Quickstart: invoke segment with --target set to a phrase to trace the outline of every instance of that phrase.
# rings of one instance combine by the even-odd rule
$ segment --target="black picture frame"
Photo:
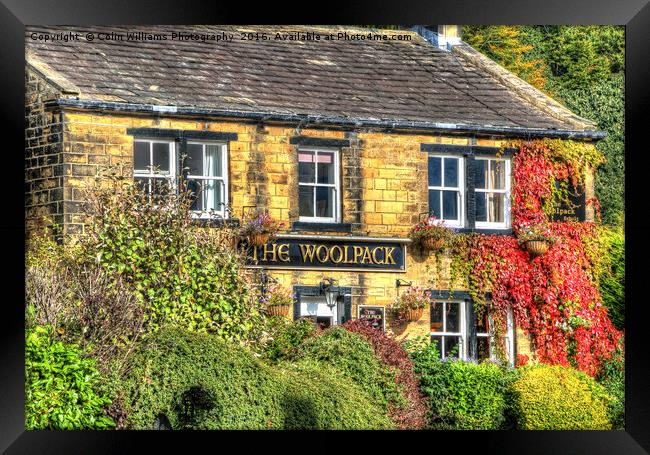
[[[4,195],[0,229],[4,241],[3,299],[0,336],[0,450],[10,454],[37,453],[130,453],[142,450],[151,452],[171,447],[172,442],[181,442],[187,450],[206,442],[209,451],[230,450],[231,443],[247,449],[254,443],[283,443],[278,448],[299,448],[295,437],[313,438],[309,435],[283,432],[265,432],[252,438],[240,432],[138,432],[124,431],[96,432],[24,431],[24,160],[20,152],[24,147],[24,24],[128,24],[245,23],[394,24],[398,23],[519,24],[626,24],[626,183],[627,291],[628,309],[626,333],[626,431],[478,432],[425,432],[391,435],[398,451],[403,443],[406,450],[448,450],[452,453],[469,451],[482,453],[641,454],[650,451],[650,362],[647,354],[650,350],[646,318],[647,308],[644,259],[648,257],[648,243],[644,238],[648,226],[645,222],[643,172],[650,153],[646,152],[650,73],[650,7],[647,0],[612,1],[608,0],[468,0],[460,2],[372,2],[308,4],[229,2],[203,4],[195,0],[100,1],[96,0],[3,0],[0,6],[0,45],[2,85],[3,171],[0,181]],[[367,446],[367,438],[348,431],[329,440],[359,447]],[[300,450],[311,450],[311,444]]]

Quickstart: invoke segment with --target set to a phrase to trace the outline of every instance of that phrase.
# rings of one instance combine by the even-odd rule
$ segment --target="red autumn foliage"
[[[599,292],[590,275],[590,265],[585,242],[597,235],[596,224],[587,222],[549,222],[551,234],[557,239],[550,247],[547,253],[532,260],[527,251],[521,248],[514,237],[479,235],[471,242],[470,253],[473,265],[470,273],[470,279],[476,286],[478,292],[492,291],[491,307],[503,315],[506,308],[510,306],[519,325],[532,335],[540,362],[554,364],[571,365],[593,376],[597,373],[602,362],[613,355],[622,333],[616,330],[608,317]],[[516,183],[513,187],[513,228],[516,232],[523,227],[548,222],[542,207],[543,198],[550,196],[554,179],[571,179],[571,167],[550,162],[546,157],[543,141],[535,141],[523,145],[514,158],[513,172]]]
[[[396,382],[401,386],[407,402],[406,406],[402,408],[392,407],[388,410],[390,418],[402,429],[420,429],[425,427],[427,408],[426,402],[419,389],[419,382],[413,370],[413,364],[404,348],[396,341],[380,330],[372,327],[370,322],[365,320],[350,320],[343,325],[348,331],[359,334],[371,344],[375,354],[381,363],[397,370]]]

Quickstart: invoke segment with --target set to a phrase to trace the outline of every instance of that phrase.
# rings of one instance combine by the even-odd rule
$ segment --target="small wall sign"
[[[570,221],[586,221],[586,195],[584,190],[580,188],[574,189],[575,188],[570,188],[567,195],[567,200],[563,202],[560,206],[556,208],[555,212],[552,216],[552,220],[565,222]]]
[[[372,321],[373,328],[380,328],[383,332],[385,329],[385,308],[381,306],[373,306],[359,305],[358,310],[358,319],[363,319]]]
[[[330,237],[281,235],[274,240],[264,245],[250,248],[248,252],[249,266],[273,269],[343,270],[358,271],[382,271],[401,272],[405,271],[406,242],[402,239],[389,239],[354,237],[346,237],[334,238]]]

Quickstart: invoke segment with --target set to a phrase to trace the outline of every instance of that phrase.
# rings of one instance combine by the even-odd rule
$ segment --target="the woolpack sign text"
[[[405,271],[405,243],[389,239],[385,240],[364,240],[341,237],[340,239],[314,237],[305,237],[277,238],[265,245],[248,249],[249,265],[266,268],[305,269],[320,270],[336,269],[355,270],[390,271]]]

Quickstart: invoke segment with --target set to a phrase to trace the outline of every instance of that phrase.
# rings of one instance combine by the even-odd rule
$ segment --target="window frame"
[[[229,191],[228,192],[229,182],[229,171],[228,166],[229,162],[228,149],[227,143],[221,141],[194,139],[188,139],[185,144],[184,156],[181,158],[185,159],[189,156],[187,150],[188,145],[202,145],[203,160],[205,160],[206,145],[217,145],[221,148],[223,177],[202,176],[191,174],[188,171],[181,176],[186,184],[190,180],[214,180],[223,182],[223,200],[221,210],[214,209],[210,211],[194,210],[190,211],[192,217],[200,219],[212,219],[211,213],[218,215],[223,219],[227,219],[228,215]],[[204,167],[205,162],[201,163]]]
[[[320,187],[334,188],[334,195],[333,200],[335,205],[332,217],[308,217],[299,215],[298,222],[337,224],[341,222],[341,175],[340,158],[341,152],[339,148],[323,147],[306,147],[300,146],[297,151],[298,155],[298,167],[297,171],[298,191],[298,206],[300,203],[300,186],[307,186],[315,188]],[[318,166],[314,166],[314,183],[308,183],[300,182],[300,175],[299,166],[300,168],[299,155],[302,152],[314,152],[316,157],[319,152],[329,153],[333,153],[334,159],[334,184],[328,184],[318,183]],[[316,194],[316,190],[314,190],[314,213],[316,213],[316,206],[315,202]]]
[[[176,164],[177,162],[177,147],[175,139],[169,139],[153,137],[136,137],[133,142],[133,175],[134,183],[137,178],[149,179],[147,192],[150,196],[152,192],[150,181],[153,179],[165,179],[169,181],[173,190],[177,192],[177,181],[178,173]],[[169,174],[162,174],[156,173],[151,165],[149,167],[148,172],[144,172],[135,168],[135,146],[136,142],[145,142],[149,144],[149,162],[153,164],[153,143],[159,143],[168,144],[169,148]]]
[[[487,155],[479,155],[474,157],[474,161],[487,161],[490,167],[490,161],[501,161],[505,163],[505,189],[500,189],[476,188],[475,181],[473,185],[474,199],[475,202],[473,218],[474,218],[475,229],[495,229],[506,230],[511,227],[511,185],[512,181],[511,168],[511,159],[508,157],[499,157]],[[486,194],[493,193],[504,194],[504,221],[500,223],[481,221],[476,220],[476,201],[478,193]],[[486,208],[487,211],[487,203]]]
[[[516,337],[513,312],[511,307],[508,307],[506,314],[506,332],[503,336],[505,347],[505,353],[507,357],[507,361],[510,366],[514,368],[515,360],[515,337]],[[493,330],[493,319],[490,311],[488,307],[487,311],[488,323],[488,332],[479,332],[476,330],[475,334],[478,343],[478,337],[489,339],[489,343],[490,353],[489,360],[496,361],[497,359],[494,348],[496,335]],[[475,360],[480,361],[478,358],[478,344],[477,342],[476,356]],[[475,323],[478,324],[478,319],[475,315]]]
[[[442,215],[444,215],[442,195],[445,190],[450,191],[456,191],[458,194],[458,209],[459,215],[458,220],[452,220],[453,222],[441,218],[444,222],[444,226],[456,228],[464,228],[466,220],[466,198],[467,186],[465,180],[465,173],[466,161],[464,156],[456,153],[427,152],[427,204],[429,204],[429,192],[432,190],[437,190],[441,192],[441,201],[440,206]],[[454,158],[458,159],[458,187],[446,187],[444,184],[444,158]],[[429,176],[428,171],[430,158],[441,158],[441,186],[433,186],[429,185]],[[431,214],[431,207],[428,205],[428,213]]]
[[[467,360],[468,354],[468,334],[466,317],[468,302],[462,299],[433,299],[430,303],[430,322],[433,311],[433,304],[439,303],[443,303],[443,331],[433,332],[429,326],[429,341],[432,342],[433,337],[438,337],[442,338],[447,337],[456,337],[460,338],[460,346],[458,354],[458,360]],[[446,328],[447,324],[446,317],[446,303],[458,303],[460,311],[460,332],[447,332]],[[447,358],[444,352],[444,343],[441,339],[440,349],[441,359]]]

